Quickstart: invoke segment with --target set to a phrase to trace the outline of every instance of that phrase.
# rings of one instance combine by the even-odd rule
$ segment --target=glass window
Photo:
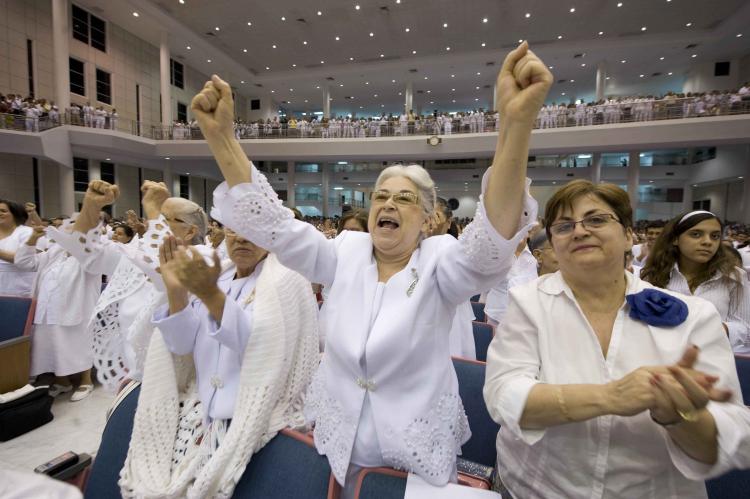
[[[179,102],[177,104],[177,121],[184,123],[187,123],[187,108],[186,104]]]
[[[96,73],[96,95],[97,101],[107,104],[111,104],[111,75],[107,72],[97,68]]]
[[[179,187],[180,193],[179,191],[180,197],[185,199],[189,199],[189,176],[185,175],[179,175]]]
[[[84,63],[73,58],[69,58],[69,69],[70,91],[78,95],[85,96],[85,84]]]
[[[79,158],[73,157],[74,181],[74,190],[77,192],[84,192],[87,190],[89,181],[89,173],[88,160],[84,158]]]
[[[88,12],[74,5],[72,7],[72,32],[75,39],[87,44],[89,43],[89,16]]]
[[[170,76],[171,84],[177,88],[184,89],[184,65],[170,58]]]
[[[115,184],[115,164],[108,162],[100,162],[101,180],[105,181],[111,184]]]
[[[92,47],[106,53],[106,22],[103,20],[93,15],[90,15],[90,43]]]
[[[321,171],[319,164],[299,163],[295,163],[295,172],[308,173],[317,173]]]

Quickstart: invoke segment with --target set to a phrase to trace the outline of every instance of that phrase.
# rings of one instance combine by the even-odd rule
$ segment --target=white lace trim
[[[489,222],[478,205],[473,221],[467,226],[459,237],[460,246],[462,250],[470,260],[476,269],[486,273],[495,272],[508,260],[507,250],[504,250],[498,246],[488,230]]]

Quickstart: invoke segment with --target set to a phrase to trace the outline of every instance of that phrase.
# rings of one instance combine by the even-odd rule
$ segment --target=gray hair
[[[421,166],[416,164],[406,165],[395,164],[388,167],[381,171],[375,183],[375,190],[379,189],[383,182],[390,178],[397,177],[404,177],[408,179],[416,185],[423,209],[428,214],[432,214],[435,208],[436,200],[436,195],[435,184],[426,169]]]
[[[173,196],[172,200],[176,207],[176,214],[183,221],[196,227],[197,233],[190,244],[195,245],[204,243],[208,225],[208,218],[204,210],[197,204],[187,199]]]

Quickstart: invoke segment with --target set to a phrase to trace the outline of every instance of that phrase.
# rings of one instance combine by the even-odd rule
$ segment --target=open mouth
[[[399,223],[395,219],[385,216],[378,219],[377,226],[380,228],[391,229],[392,231],[400,227]]]

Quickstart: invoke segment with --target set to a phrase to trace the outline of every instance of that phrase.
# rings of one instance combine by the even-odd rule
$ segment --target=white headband
[[[688,219],[696,215],[701,214],[707,214],[716,217],[716,215],[709,211],[701,210],[697,210],[689,213],[682,217],[683,218],[679,221],[678,225],[681,224]]]

